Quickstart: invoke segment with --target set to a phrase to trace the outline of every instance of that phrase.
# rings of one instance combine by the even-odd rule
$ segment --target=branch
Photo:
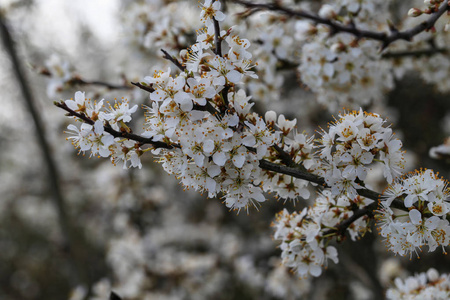
[[[83,79],[78,75],[75,75],[71,78],[64,82],[69,85],[76,85],[74,84],[83,85],[96,85],[103,86],[111,90],[125,90],[133,88],[131,87],[133,86],[125,85],[118,85],[112,84],[105,82],[96,80],[94,81],[90,81]],[[52,77],[53,75],[48,69],[44,68],[40,70],[39,69],[39,74],[42,75],[49,77]]]
[[[245,0],[227,0],[242,5],[250,9],[276,11],[291,17],[309,19],[319,24],[323,24],[329,26],[333,33],[343,32],[352,34],[358,38],[367,38],[377,40],[382,42],[382,49],[384,49],[396,40],[402,40],[411,41],[413,37],[423,31],[431,29],[439,18],[447,11],[449,10],[449,2],[445,0],[437,12],[430,14],[429,18],[423,22],[408,30],[402,31],[393,30],[388,34],[384,32],[369,31],[367,30],[359,29],[353,24],[345,25],[326,18],[323,18],[313,13],[300,10],[296,10],[281,6],[275,2],[273,3],[255,3]]]
[[[413,57],[417,58],[423,56],[431,56],[438,53],[443,54],[449,53],[449,49],[441,48],[432,48],[432,49],[405,51],[393,52],[389,52],[382,54],[382,58],[388,59],[393,58],[393,59],[397,58],[408,57]]]
[[[221,57],[222,57],[221,41],[220,34],[220,26],[218,21],[214,18],[213,17],[213,21],[215,33],[215,46],[216,44],[215,54]]]
[[[181,71],[185,71],[186,69],[186,67],[181,64],[175,57],[171,56],[168,52],[163,49],[160,50],[164,53],[163,59],[164,58],[170,61],[178,67]]]
[[[368,215],[370,216],[378,207],[378,202],[381,198],[382,194],[363,187],[356,190],[359,195],[376,201],[365,207],[356,210],[352,216],[338,225],[336,229],[331,230],[325,233],[327,234],[334,233],[343,235],[348,227],[355,221],[361,217]],[[259,160],[259,166],[263,169],[292,176],[293,177],[305,180],[322,186],[326,188],[330,188],[326,184],[325,179],[319,176],[297,168],[280,165],[264,160]],[[395,208],[405,209],[402,201],[398,198],[392,202],[391,206]]]
[[[146,138],[135,134],[124,131],[116,131],[109,124],[104,126],[104,130],[109,133],[116,138],[124,138],[138,142],[142,145],[146,144],[150,144],[155,148],[163,148],[168,149],[179,148],[179,145],[172,145],[162,142],[154,141],[150,138]],[[68,112],[68,115],[76,117],[80,119],[84,122],[90,125],[94,125],[96,123],[84,114],[78,113],[69,108],[63,101],[59,102],[55,102],[54,105]]]
[[[137,87],[139,87],[139,88],[148,92],[151,93],[155,91],[151,85],[150,86],[144,85],[138,82],[131,82],[131,84]]]
[[[77,76],[75,76],[67,81],[67,84],[74,85],[74,84],[85,85],[97,85],[105,87],[111,90],[127,90],[132,89],[132,86],[126,85],[116,85],[105,82],[99,81],[88,81],[81,78]]]
[[[276,144],[274,144],[273,147],[278,153],[279,155],[279,157],[284,164],[288,166],[293,167],[297,166],[297,165],[292,159],[290,155],[286,152],[279,146]]]
[[[121,300],[123,299],[114,292],[112,290],[109,297],[109,300]]]

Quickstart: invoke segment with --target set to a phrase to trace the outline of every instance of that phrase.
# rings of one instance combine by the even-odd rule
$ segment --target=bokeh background
[[[150,50],[132,36],[142,27],[129,25],[143,21],[132,1],[108,0],[2,0],[0,4],[4,22],[8,27],[16,45],[16,53],[33,98],[33,103],[44,126],[41,130],[50,148],[45,151],[36,131],[36,126],[23,95],[23,89],[15,75],[15,67],[4,42],[0,49],[0,300],[29,299],[108,299],[112,290],[124,299],[380,299],[394,277],[425,271],[432,266],[443,272],[450,271],[449,259],[438,251],[432,254],[422,253],[420,260],[393,256],[384,250],[383,242],[375,234],[366,236],[357,242],[345,241],[339,246],[340,264],[330,266],[320,278],[299,280],[280,264],[280,252],[272,238],[271,224],[276,213],[285,207],[291,211],[311,204],[301,200],[294,204],[271,199],[258,210],[237,214],[228,210],[220,199],[209,199],[192,191],[183,191],[176,178],[167,175],[150,155],[143,157],[143,169],[123,169],[104,159],[82,157],[65,138],[64,131],[69,121],[52,102],[71,98],[76,90],[86,91],[94,99],[110,99],[125,97],[138,104],[148,104],[148,94],[134,88],[115,90],[99,85],[85,85],[61,86],[61,78],[45,76],[45,70],[56,72],[58,65],[88,81],[96,80],[126,87],[130,81],[138,81],[155,69],[169,66],[157,49]],[[437,161],[430,158],[428,152],[431,147],[441,144],[450,132],[449,94],[441,93],[413,73],[396,83],[396,88],[380,103],[372,103],[368,107],[379,111],[388,118],[407,151],[408,170],[418,167],[433,168],[446,178],[450,178],[450,165],[445,160]],[[292,118],[299,117],[298,126],[313,134],[318,125],[324,126],[333,116],[326,108],[316,103],[311,93],[299,87],[290,70],[284,72],[282,102],[257,104],[257,109],[274,108]],[[196,19],[197,1],[177,1],[182,5],[193,7],[184,13],[185,19]],[[56,174],[49,173],[49,161],[44,158],[47,151],[56,168]],[[401,1],[392,1],[394,9],[401,9]],[[141,127],[142,115],[135,122],[136,129]]]

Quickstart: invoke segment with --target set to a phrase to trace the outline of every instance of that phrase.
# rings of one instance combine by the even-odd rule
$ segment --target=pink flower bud
[[[419,9],[415,8],[411,8],[408,12],[408,16],[411,17],[416,17],[420,16],[423,12]]]

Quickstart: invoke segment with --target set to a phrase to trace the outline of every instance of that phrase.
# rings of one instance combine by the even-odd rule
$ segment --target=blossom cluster
[[[291,163],[298,165],[302,165],[306,170],[313,171],[315,166],[319,163],[315,155],[316,150],[313,141],[313,137],[309,137],[306,133],[299,133],[295,127],[297,119],[289,120],[282,114],[276,115],[275,111],[268,111],[265,115],[266,124],[280,136],[280,142],[276,145],[280,145],[280,149],[269,148],[265,159],[275,163],[283,163],[279,155],[280,150],[288,156]],[[290,199],[294,201],[300,197],[308,199],[310,195],[308,188],[308,182],[304,180],[288,175],[265,170],[261,172],[264,191],[276,193],[276,197],[287,200]]]
[[[319,142],[319,157],[323,161],[318,171],[324,177],[326,182],[331,188],[334,195],[338,195],[342,193],[346,193],[352,198],[356,197],[358,189],[363,188],[358,182],[363,182],[366,178],[370,165],[374,162],[379,161],[384,164],[384,170],[383,174],[388,182],[392,182],[394,178],[401,174],[404,163],[401,141],[393,136],[392,128],[383,126],[385,122],[379,115],[365,112],[361,110],[347,113],[339,116],[339,119],[329,126],[328,131],[323,130]]]
[[[186,187],[207,192],[210,198],[220,192],[224,193],[227,206],[233,209],[241,209],[265,200],[259,180],[259,172],[258,161],[264,157],[268,148],[278,140],[278,135],[269,130],[262,118],[249,112],[252,105],[244,90],[239,90],[237,86],[245,76],[256,77],[252,69],[251,53],[246,50],[250,47],[250,42],[236,34],[232,30],[217,32],[213,23],[224,19],[225,15],[219,11],[221,2],[208,0],[202,6],[201,17],[205,24],[204,28],[197,31],[197,42],[189,48],[183,57],[186,67],[186,71],[174,78],[167,72],[159,72],[144,79],[155,90],[149,95],[153,106],[148,109],[147,124],[144,136],[180,146],[171,150],[159,149],[153,153],[160,155],[159,161],[167,172],[176,175]],[[220,56],[221,46],[216,40],[222,40],[229,51],[224,55]]]
[[[431,299],[440,300],[449,299],[450,295],[450,276],[447,274],[443,274],[439,275],[438,271],[432,268],[425,273],[422,273],[409,277],[404,280],[397,278],[395,280],[395,287],[387,290],[386,295],[387,299],[398,300],[409,299],[407,300]]]
[[[202,6],[201,18],[206,26],[197,32],[196,43],[189,48],[182,57],[185,68],[178,76],[172,77],[170,68],[166,71],[158,71],[144,78],[145,83],[152,91],[149,96],[153,103],[147,109],[145,129],[142,136],[156,142],[165,142],[170,149],[154,149],[153,153],[157,155],[166,172],[176,175],[186,187],[208,193],[209,198],[223,192],[228,207],[239,210],[265,200],[260,180],[258,163],[265,155],[268,148],[278,140],[278,134],[269,129],[262,118],[249,111],[253,105],[243,89],[238,89],[238,85],[244,76],[257,77],[252,70],[251,54],[247,50],[250,45],[249,41],[241,38],[231,30],[217,32],[214,23],[226,17],[220,10],[220,2],[208,0]],[[75,100],[66,101],[67,106],[77,112],[82,112],[96,123],[92,125],[84,125],[80,131],[71,124],[70,128],[76,135],[71,138],[82,151],[91,150],[94,155],[98,153],[102,156],[115,155],[125,162],[130,161],[132,166],[140,165],[139,157],[143,152],[139,144],[122,140],[121,148],[112,144],[113,140],[102,128],[107,125],[117,130],[129,131],[125,123],[131,120],[131,114],[136,110],[136,106],[129,109],[127,101],[110,108],[108,113],[99,112],[103,102],[93,105],[78,93]],[[227,50],[225,55],[221,56],[222,40]],[[118,157],[116,149],[122,149],[122,155]]]
[[[440,178],[432,170],[421,170],[406,175],[392,183],[384,192],[377,216],[380,235],[386,239],[386,245],[389,250],[395,253],[403,256],[407,254],[418,253],[423,246],[427,246],[430,252],[436,250],[440,245],[445,253],[444,247],[448,246],[450,239],[450,225],[446,218],[447,214],[450,210],[450,203],[448,200],[449,192],[446,181]],[[401,199],[402,204],[398,207],[392,208],[392,202],[397,199]]]
[[[431,251],[448,244],[450,228],[445,216],[450,208],[446,200],[446,184],[428,171],[395,180],[402,172],[404,165],[402,142],[394,136],[393,131],[379,115],[361,110],[341,114],[326,130],[322,130],[318,140],[296,129],[297,119],[290,120],[270,110],[262,117],[251,111],[254,104],[243,84],[258,78],[250,41],[240,37],[235,27],[220,31],[220,22],[227,16],[220,11],[221,1],[206,0],[201,6],[200,18],[205,26],[196,31],[195,43],[188,48],[180,51],[180,61],[174,56],[165,56],[180,69],[176,75],[171,68],[155,71],[153,75],[145,77],[139,85],[150,93],[143,132],[137,137],[127,125],[138,108],[125,100],[104,106],[104,100],[96,102],[86,98],[84,93],[77,92],[74,99],[63,101],[73,117],[84,122],[80,127],[69,125],[69,138],[81,152],[91,151],[91,156],[111,157],[113,162],[123,161],[123,167],[141,167],[140,155],[150,150],[167,173],[175,175],[186,188],[206,193],[210,197],[222,196],[227,207],[239,211],[266,201],[265,192],[274,192],[276,196],[286,200],[311,197],[307,181],[293,176],[261,169],[260,164],[262,160],[296,169],[323,180],[327,189],[316,197],[314,207],[290,215],[286,210],[277,215],[275,238],[281,240],[282,257],[284,265],[294,268],[300,276],[310,275],[319,276],[328,259],[338,262],[337,250],[329,244],[331,236],[343,236],[347,231],[354,240],[368,231],[369,220],[367,216],[352,219],[350,224],[344,223],[354,215],[356,210],[370,205],[373,201],[359,196],[357,191],[367,187],[365,182],[368,172],[375,163],[383,164],[383,176],[391,185],[385,192],[380,213],[381,235],[386,238],[390,250],[403,255],[414,251],[423,245],[428,245]],[[299,69],[303,82],[311,87],[325,103],[340,103],[333,100],[342,96],[342,101],[354,101],[359,103],[365,99],[381,97],[380,86],[390,88],[392,80],[384,65],[371,58],[376,55],[373,42],[356,39],[350,35],[340,34],[330,38],[328,28],[300,20],[296,25],[298,39],[304,42]],[[321,17],[342,21],[336,12],[343,7],[356,18],[367,19],[367,28],[378,21],[368,17],[382,2],[358,1],[343,1],[335,7],[325,5],[318,11]],[[294,41],[281,38],[283,30],[273,32],[260,42],[270,62],[262,72],[267,80],[278,59],[287,58],[286,49],[279,44],[289,45]],[[410,213],[396,215],[391,205],[397,197],[405,197],[404,204]]]
[[[53,53],[45,62],[45,68],[40,72],[47,75],[50,77],[47,84],[47,95],[52,98],[55,97],[56,93],[62,91],[66,87],[68,82],[74,77],[71,67],[68,61],[64,60],[59,56]]]
[[[439,91],[445,93],[450,91],[450,82],[447,80],[450,69],[450,62],[446,50],[447,46],[450,41],[450,33],[449,26],[450,18],[444,14],[444,17],[440,19],[436,22],[431,30],[418,34],[411,43],[400,42],[393,44],[390,48],[390,52],[395,53],[423,53],[426,55],[412,56],[402,56],[394,57],[391,63],[394,67],[394,74],[397,78],[401,78],[406,74],[412,71],[420,76],[425,82],[435,85]],[[407,18],[403,23],[401,28],[410,28],[419,24],[424,21],[424,16],[414,18]],[[424,10],[428,13],[434,12],[436,8],[428,8]],[[439,6],[444,3],[436,1],[430,6]],[[412,8],[410,12],[418,9]]]
[[[329,190],[325,190],[316,197],[314,206],[310,208],[306,208],[300,213],[295,212],[290,215],[286,209],[277,214],[274,226],[276,230],[274,238],[282,241],[280,247],[282,251],[281,256],[285,265],[294,269],[301,278],[310,275],[318,277],[322,272],[322,268],[327,265],[328,258],[335,263],[339,262],[336,248],[328,245],[332,237],[338,235],[337,226],[349,218],[353,215],[353,209],[363,207],[373,202],[373,200],[358,196],[353,199],[346,196],[333,196]],[[365,234],[368,229],[368,218],[359,218],[357,221],[352,223],[348,230],[352,240],[356,240],[359,237]]]
[[[375,59],[381,57],[377,51],[377,42],[369,40],[358,39],[351,35],[342,33],[330,37],[330,27],[323,25],[318,25],[306,20],[300,20],[295,24],[296,32],[296,38],[303,43],[301,54],[301,59],[298,69],[302,82],[312,89],[317,95],[318,101],[328,107],[332,112],[343,105],[363,106],[376,99],[382,99],[383,92],[390,90],[394,87],[393,77],[390,71],[390,63]],[[385,20],[379,20],[376,11],[386,10],[387,5],[386,1],[358,1],[348,0],[322,5],[317,14],[321,17],[345,24],[350,22],[350,17],[365,29],[379,27]],[[348,11],[348,16],[339,15],[339,11]]]
[[[177,2],[161,0],[146,0],[144,1],[123,1],[123,10],[127,11],[123,15],[123,20],[125,31],[124,36],[128,45],[136,46],[147,54],[165,49],[170,53],[176,53],[189,44],[188,39],[185,37],[190,34],[199,23],[198,18],[193,18],[197,9],[187,1],[177,1]]]
[[[129,132],[130,130],[126,123],[130,122],[132,118],[131,116],[137,109],[137,104],[130,108],[129,102],[125,99],[110,106],[106,110],[102,100],[98,102],[92,101],[85,97],[85,93],[78,91],[75,95],[74,99],[65,100],[64,103],[69,109],[86,117],[92,122],[92,124],[82,123],[79,128],[73,124],[69,124],[67,133],[71,135],[68,138],[76,148],[79,148],[81,152],[91,151],[90,156],[106,157],[110,157],[114,164],[122,160],[124,169],[129,165],[141,168],[140,156],[142,155],[143,151],[140,144],[132,140],[115,137],[105,130],[106,123],[112,130]]]

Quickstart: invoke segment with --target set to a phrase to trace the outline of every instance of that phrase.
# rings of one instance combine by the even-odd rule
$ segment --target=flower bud
[[[346,45],[345,45],[341,42],[337,42],[339,43],[334,43],[331,47],[330,49],[335,53],[340,53],[346,51]]]
[[[416,17],[420,16],[423,12],[419,9],[415,8],[411,8],[408,12],[408,16],[411,17]]]
[[[429,281],[432,282],[434,282],[438,280],[439,278],[439,274],[436,269],[432,268],[430,268],[427,272],[427,276]]]
[[[325,4],[323,4],[318,13],[320,17],[328,19],[334,19],[337,15],[334,9],[331,5]]]
[[[297,21],[295,25],[296,33],[296,35],[295,35],[297,39],[302,40],[306,39],[309,36],[313,35],[317,33],[317,28],[308,21],[306,21],[300,20],[302,21]]]
[[[272,111],[268,111],[265,113],[265,117],[266,123],[267,125],[273,127],[276,121],[277,115],[276,117],[276,112]]]

